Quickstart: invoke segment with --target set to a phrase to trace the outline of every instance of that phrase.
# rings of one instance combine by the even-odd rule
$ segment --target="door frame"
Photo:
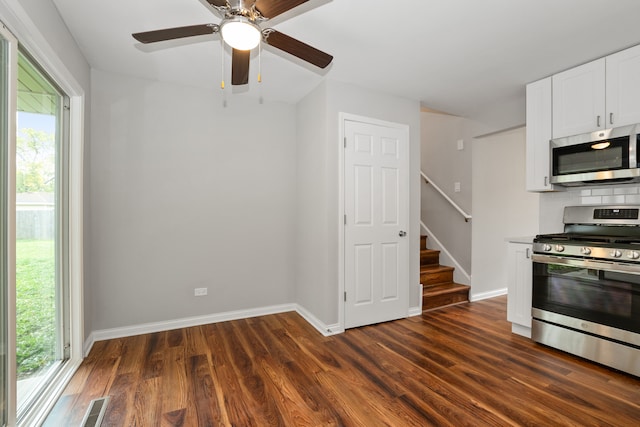
[[[339,154],[338,187],[338,251],[338,319],[341,333],[345,331],[345,303],[344,299],[345,289],[345,225],[344,220],[346,212],[345,207],[345,173],[344,169],[345,165],[345,153],[344,146],[346,136],[345,127],[345,121],[351,121],[392,128],[399,129],[405,131],[408,137],[406,150],[410,150],[411,143],[410,138],[410,126],[405,124],[391,122],[344,112],[338,113],[339,121],[339,131],[338,150]],[[409,170],[409,181],[407,191],[409,202],[407,208],[408,221],[407,228],[408,238],[411,237],[411,170]],[[407,254],[409,267],[407,284],[409,297],[407,311],[407,316],[409,316],[410,307],[411,281],[411,251]]]

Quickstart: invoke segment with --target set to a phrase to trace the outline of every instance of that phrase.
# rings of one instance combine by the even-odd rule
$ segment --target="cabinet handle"
[[[613,113],[610,113],[610,124],[613,124],[614,122],[613,117]]]
[[[598,115],[597,118],[597,127],[598,127],[602,126],[600,124],[600,115]]]
[[[548,186],[548,176],[545,176],[544,179],[544,187]]]
[[[526,257],[528,260],[530,257],[530,248],[526,248],[525,258]]]

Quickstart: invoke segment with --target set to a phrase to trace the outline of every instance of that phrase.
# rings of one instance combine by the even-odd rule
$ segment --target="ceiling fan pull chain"
[[[261,84],[262,80],[261,75],[261,51],[262,53],[261,42],[258,47],[258,81],[259,85],[258,87],[259,93],[259,97],[258,101],[261,106],[264,102],[263,97],[263,89]]]
[[[222,107],[225,108],[227,107],[227,100],[225,86],[225,45],[223,40],[221,38],[221,79],[222,101]]]
[[[261,48],[261,44],[259,44],[258,47],[258,83],[260,83],[262,82],[261,73],[261,53],[262,49]]]
[[[225,87],[224,74],[224,59],[225,53],[224,46],[224,42],[221,38],[221,88],[224,92]]]

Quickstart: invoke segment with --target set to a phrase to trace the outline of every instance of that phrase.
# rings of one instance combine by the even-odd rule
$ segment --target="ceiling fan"
[[[332,56],[272,28],[261,29],[261,24],[308,1],[309,0],[206,0],[214,12],[222,18],[219,24],[212,23],[163,29],[131,34],[135,39],[143,44],[202,35],[220,33],[222,40],[232,48],[232,85],[243,85],[248,83],[250,56],[251,50],[259,45],[261,41],[269,45],[286,52],[320,68],[325,68],[334,60]]]

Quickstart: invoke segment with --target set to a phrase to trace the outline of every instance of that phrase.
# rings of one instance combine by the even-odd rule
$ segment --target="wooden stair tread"
[[[421,253],[428,254],[439,254],[441,251],[433,249],[426,248],[422,248],[424,249],[421,249]]]
[[[456,292],[464,291],[468,291],[470,288],[470,286],[453,282],[449,283],[423,286],[423,295],[426,296],[440,295],[440,294]]]
[[[441,264],[435,264],[431,265],[425,265],[421,266],[420,271],[421,272],[430,273],[443,272],[447,272],[455,270],[454,267],[439,265]]]

